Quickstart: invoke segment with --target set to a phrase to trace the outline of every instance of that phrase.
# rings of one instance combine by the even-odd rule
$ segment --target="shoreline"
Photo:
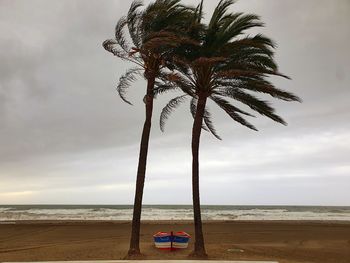
[[[269,224],[273,223],[278,224],[300,224],[305,225],[309,224],[330,225],[350,225],[350,220],[202,220],[202,224],[219,224],[232,223],[255,224]],[[76,219],[68,220],[63,220],[59,219],[55,220],[45,220],[39,219],[41,220],[0,220],[0,224],[14,224],[18,225],[25,224],[70,224],[77,225],[82,224],[82,225],[86,224],[90,225],[97,224],[131,224],[131,220],[74,220]],[[141,220],[141,224],[150,225],[157,224],[188,224],[190,225],[194,222],[191,220]]]
[[[350,222],[337,221],[240,221],[230,220],[232,221],[203,221],[203,227],[207,251],[211,260],[273,260],[282,263],[321,262],[348,263],[350,256]],[[131,221],[89,221],[45,220],[43,221],[17,221],[13,224],[0,224],[0,261],[43,261],[76,260],[101,260],[122,259],[126,254],[129,244]],[[194,237],[193,221],[167,221],[142,221],[141,228],[141,250],[145,255],[145,259],[163,259],[170,260],[187,259],[193,247],[193,237],[190,241],[188,249],[172,252],[162,251],[155,248],[152,239],[153,234],[159,231],[185,231]]]

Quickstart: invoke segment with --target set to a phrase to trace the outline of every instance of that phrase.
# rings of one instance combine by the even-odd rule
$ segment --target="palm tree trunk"
[[[195,257],[206,258],[207,256],[205,248],[202,228],[201,211],[200,205],[199,182],[199,150],[200,138],[202,126],[202,122],[205,109],[206,97],[199,97],[197,105],[197,108],[193,126],[192,133],[192,186],[194,219],[195,233],[195,241],[194,250],[191,255]]]
[[[155,76],[148,77],[147,89],[147,93],[145,99],[146,118],[144,123],[141,141],[139,156],[138,169],[137,174],[135,195],[133,211],[132,228],[131,234],[130,247],[128,252],[128,256],[136,256],[141,254],[139,245],[140,239],[140,225],[143,193],[145,177],[147,159],[149,140],[151,127],[151,123],[153,108],[153,91],[155,83]]]

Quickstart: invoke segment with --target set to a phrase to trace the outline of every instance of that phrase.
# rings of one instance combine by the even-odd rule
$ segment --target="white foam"
[[[131,220],[132,216],[132,209],[108,208],[84,208],[68,209],[60,208],[44,209],[36,208],[19,210],[6,208],[7,209],[0,208],[0,221],[29,220]],[[214,209],[202,209],[202,219],[205,220],[335,220],[350,221],[350,211],[338,212],[332,212],[298,211],[294,211],[286,209],[269,209],[263,208],[241,209],[237,208],[233,209]],[[142,220],[193,220],[193,213],[192,209],[176,208],[151,208],[147,207],[143,209],[142,216]]]

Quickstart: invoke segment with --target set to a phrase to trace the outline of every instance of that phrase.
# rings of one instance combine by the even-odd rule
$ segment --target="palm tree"
[[[264,93],[285,101],[301,101],[298,97],[290,93],[277,88],[266,78],[273,75],[289,78],[279,72],[274,57],[275,42],[260,34],[252,36],[244,34],[246,30],[256,27],[262,27],[263,25],[258,16],[253,14],[233,13],[228,12],[228,8],[233,4],[234,0],[221,0],[215,9],[208,25],[196,28],[203,28],[197,35],[201,46],[193,48],[189,46],[183,51],[183,55],[174,58],[174,71],[162,75],[162,80],[171,89],[181,89],[185,94],[173,99],[165,106],[161,114],[160,123],[161,130],[163,131],[165,122],[172,111],[189,97],[191,96],[190,109],[194,119],[192,131],[192,180],[193,202],[195,233],[195,243],[192,255],[198,257],[207,257],[204,242],[202,227],[199,190],[199,162],[198,157],[201,132],[202,128],[212,133],[216,138],[221,139],[217,133],[211,120],[211,115],[206,105],[209,98],[229,115],[233,120],[250,129],[257,131],[256,127],[247,121],[245,117],[253,117],[252,114],[233,105],[229,100],[232,99],[246,106],[252,110],[271,119],[276,122],[286,125],[285,121],[275,113],[274,108],[267,102],[256,97],[253,93]],[[195,12],[196,20],[201,23],[203,0]]]
[[[107,40],[103,42],[103,47],[114,55],[123,60],[133,63],[135,66],[127,71],[124,75],[120,77],[117,90],[122,100],[129,104],[132,104],[126,97],[126,92],[138,75],[143,75],[147,82],[146,94],[144,98],[146,117],[143,128],[140,148],[134,204],[130,245],[128,257],[141,255],[139,246],[140,234],[140,225],[144,184],[146,168],[151,123],[153,108],[153,100],[156,94],[155,89],[157,83],[156,79],[166,66],[174,49],[180,45],[186,43],[192,43],[194,42],[181,35],[187,28],[187,20],[193,18],[192,9],[183,6],[178,2],[181,0],[157,0],[153,3],[148,5],[145,9],[139,10],[143,5],[141,1],[136,0],[132,3],[130,8],[126,17],[122,17],[118,22],[115,29],[115,38]]]

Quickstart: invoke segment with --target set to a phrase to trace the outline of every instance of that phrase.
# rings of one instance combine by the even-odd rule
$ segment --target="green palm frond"
[[[236,112],[242,114],[246,116],[253,117],[257,117],[232,105],[227,101],[223,98],[219,97],[220,96],[211,95],[210,98],[214,100],[217,104],[224,105],[225,107],[226,108],[233,112]]]
[[[257,131],[257,128],[251,124],[242,117],[238,114],[240,113],[243,114],[247,116],[256,117],[248,113],[237,108],[229,103],[228,101],[221,97],[212,95],[210,98],[221,108],[234,120],[242,125],[247,127],[253,130]]]
[[[192,97],[190,108],[193,117],[196,112],[198,97],[210,98],[235,121],[253,130],[258,129],[246,120],[245,116],[252,117],[253,115],[234,106],[227,101],[225,97],[235,100],[247,106],[258,113],[267,117],[279,123],[286,125],[285,121],[275,113],[274,108],[267,102],[256,97],[247,92],[264,93],[276,98],[287,101],[301,101],[301,99],[292,93],[277,88],[266,79],[271,76],[277,76],[290,79],[287,75],[281,73],[274,58],[276,43],[269,38],[261,34],[251,36],[246,34],[247,30],[264,26],[259,16],[253,14],[233,13],[228,11],[230,7],[235,1],[231,0],[221,0],[215,9],[208,25],[194,26],[199,32],[190,34],[202,45],[198,46],[188,45],[174,57],[169,68],[174,71],[167,80],[171,82]],[[203,127],[217,135],[211,121],[208,109],[203,115]],[[203,0],[197,7],[194,13],[194,20],[200,25]]]
[[[195,17],[198,24],[200,23],[203,15],[203,0],[201,0],[201,1],[197,8],[196,7]]]
[[[170,115],[174,109],[175,109],[182,103],[187,99],[187,94],[185,94],[172,99],[169,102],[163,109],[160,116],[160,128],[164,133],[165,124]]]
[[[144,29],[147,32],[157,32],[162,30],[171,31],[182,31],[186,29],[190,20],[192,19],[195,9],[190,7],[186,7],[180,4],[180,0],[157,0],[148,6],[146,10],[143,23]]]
[[[194,8],[184,6],[180,4],[180,0],[156,0],[143,9],[143,4],[141,0],[136,0],[132,2],[126,17],[121,17],[118,22],[115,28],[115,35],[114,39],[110,39],[103,42],[103,47],[114,55],[122,59],[136,64],[139,68],[145,70],[143,75],[146,79],[153,78],[159,79],[163,86],[158,86],[153,94],[156,95],[167,91],[171,88],[163,85],[170,83],[162,80],[160,76],[165,68],[172,63],[173,55],[183,45],[198,45],[200,44],[186,35],[187,25],[193,20]],[[126,103],[131,104],[125,97],[126,89],[130,87],[130,83],[135,80],[135,70],[133,68],[120,78],[117,89],[120,96]],[[178,85],[182,85],[182,89],[191,93],[189,87],[184,87],[187,83],[183,81],[179,81]]]
[[[295,101],[302,102],[302,100],[297,96],[292,93],[279,89],[275,87],[269,82],[265,80],[255,81],[257,80],[248,80],[239,84],[239,88],[251,91],[263,93],[268,94],[273,97],[286,101]]]
[[[260,22],[260,17],[256,15],[252,14],[242,15],[244,14],[236,16],[232,21],[227,21],[228,26],[224,27],[220,30],[219,31],[217,35],[217,43],[225,43],[229,42],[234,38],[242,34],[248,29],[255,27],[262,27],[264,23]]]
[[[214,30],[212,29],[217,29],[217,25],[218,25],[220,21],[224,16],[227,12],[229,7],[236,1],[233,0],[221,0],[215,9],[213,13],[210,21],[208,27],[209,31]]]
[[[267,56],[271,59],[273,60],[273,58],[274,52],[272,48],[258,44],[258,42],[255,46],[254,43],[247,43],[243,40],[239,40],[237,41],[231,42],[224,45],[219,48],[218,47],[217,53],[230,59],[230,61],[244,61],[255,55],[262,55]]]
[[[240,39],[237,39],[231,42],[233,45],[250,47],[263,48],[268,47],[273,48],[273,49],[277,47],[277,45],[274,41],[267,37],[262,34],[256,34],[256,35],[252,37],[250,36],[246,36]]]
[[[275,114],[275,109],[270,106],[268,102],[259,99],[254,96],[247,93],[241,91],[235,88],[225,88],[216,93],[219,95],[226,96],[234,99],[246,105],[252,109],[260,114],[265,116],[275,121],[284,125],[288,124],[279,116]]]
[[[244,65],[236,64],[238,65],[233,65],[231,66],[235,69],[224,70],[217,73],[216,75],[218,78],[227,79],[239,79],[242,77],[260,78],[263,77],[268,74],[269,75],[274,75],[286,78],[286,79],[290,79],[290,77],[276,71],[271,70],[266,68],[267,67],[250,66],[252,65],[245,67]]]

